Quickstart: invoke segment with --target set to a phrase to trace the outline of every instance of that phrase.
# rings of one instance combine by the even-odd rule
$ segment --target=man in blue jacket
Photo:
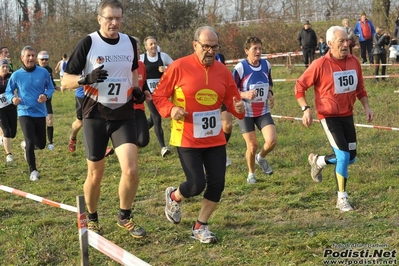
[[[368,20],[366,15],[365,12],[361,12],[361,17],[357,22],[354,29],[354,34],[358,36],[358,40],[361,48],[361,56],[363,60],[363,64],[367,63],[367,60],[366,51],[368,56],[370,65],[374,63],[372,50],[373,46],[373,37],[375,33],[375,29],[373,24],[371,20]]]
[[[39,175],[36,166],[35,154],[34,152],[35,148],[44,149],[46,144],[46,115],[47,117],[46,101],[53,96],[54,88],[49,72],[46,69],[36,65],[36,50],[30,46],[25,46],[21,52],[22,67],[12,74],[9,81],[5,92],[8,101],[16,105],[20,124],[25,140],[21,142],[21,146],[24,150],[26,159],[30,169],[30,181],[38,181]]]

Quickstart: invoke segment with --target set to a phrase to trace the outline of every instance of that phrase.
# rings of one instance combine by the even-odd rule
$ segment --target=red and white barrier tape
[[[78,228],[79,226],[79,234],[82,235],[87,229],[88,233],[88,240],[90,245],[101,252],[105,254],[116,261],[124,265],[132,265],[145,266],[150,265],[121,248],[115,244],[106,239],[91,231],[86,228],[86,222],[83,218],[79,218]],[[6,186],[0,184],[0,190],[2,190],[10,193],[46,204],[55,207],[67,210],[73,212],[78,213],[77,207],[72,206],[60,203],[22,191]]]
[[[376,75],[374,76],[363,76],[364,79],[383,78],[398,78],[399,76],[399,75]],[[297,79],[293,78],[295,79],[273,79],[273,82],[296,82]]]
[[[114,260],[124,265],[129,265],[146,266],[151,265],[133,255],[125,250],[101,236],[92,231],[87,229],[88,233],[88,240],[90,245],[94,248],[105,254]]]
[[[37,201],[51,206],[67,210],[73,212],[77,213],[77,207],[72,206],[56,202],[28,193],[9,187],[2,185],[0,185],[0,190],[1,190],[23,197]]]
[[[368,128],[379,129],[395,131],[399,131],[399,128],[394,127],[380,126],[373,125],[359,124],[355,123],[354,125],[357,127],[363,127]],[[283,119],[290,120],[302,121],[302,118],[297,117],[293,117],[276,115],[272,115],[273,118]],[[313,122],[320,122],[319,120],[315,119],[314,118]]]

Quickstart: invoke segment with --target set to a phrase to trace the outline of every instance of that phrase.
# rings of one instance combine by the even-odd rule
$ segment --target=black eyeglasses
[[[116,22],[120,22],[123,18],[124,17],[107,17],[100,15],[103,19],[104,18],[107,22],[111,23],[115,20]]]
[[[46,58],[42,59],[38,59],[41,61],[48,61],[50,59],[44,59]]]
[[[209,51],[211,49],[214,51],[218,51],[221,47],[221,45],[217,44],[218,45],[214,45],[212,46],[207,44],[203,44],[197,40],[194,40],[200,44],[204,52],[205,51]]]

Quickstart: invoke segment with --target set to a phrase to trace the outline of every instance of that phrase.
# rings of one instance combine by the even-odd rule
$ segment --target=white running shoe
[[[308,157],[308,162],[311,167],[311,176],[314,182],[322,182],[322,173],[323,167],[319,167],[317,164],[317,160],[319,155],[311,153],[310,153]]]
[[[258,153],[255,157],[255,162],[259,165],[264,173],[268,175],[272,175],[273,173],[273,171],[269,164],[267,162],[265,158],[261,158]]]
[[[33,170],[35,171],[32,171],[30,175],[30,179],[31,181],[35,181],[39,180],[39,174],[37,170]]]
[[[13,162],[13,156],[10,154],[9,153],[6,157],[6,162],[9,163]]]
[[[161,152],[162,157],[165,157],[171,153],[170,149],[167,147],[162,147]]]
[[[341,197],[343,198],[338,198],[337,201],[336,208],[340,209],[340,211],[345,212],[349,211],[353,211],[353,209],[348,200],[348,197]]]
[[[208,244],[211,243],[215,243],[217,240],[215,234],[210,231],[209,232],[208,225],[201,225],[201,227],[195,230],[193,225],[191,232],[191,237],[201,242],[202,243]]]
[[[171,199],[171,193],[177,189],[173,187],[168,187],[165,191],[165,198],[166,202],[165,209],[165,214],[168,220],[173,223],[176,224],[180,223],[181,219],[180,203],[175,201]]]
[[[255,173],[250,174],[252,173],[248,174],[247,183],[250,184],[255,184],[257,182],[256,179]]]
[[[50,150],[54,150],[54,144],[50,143],[51,144],[48,144],[47,148]]]
[[[232,163],[233,162],[229,159],[230,158],[226,156],[226,167],[229,167]]]

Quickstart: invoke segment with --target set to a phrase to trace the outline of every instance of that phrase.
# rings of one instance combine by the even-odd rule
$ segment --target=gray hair
[[[98,15],[100,15],[101,17],[103,10],[107,7],[116,8],[120,8],[122,11],[122,15],[123,13],[123,6],[121,2],[117,0],[102,0],[99,5],[97,9]]]
[[[194,40],[198,40],[198,39],[200,35],[203,31],[210,31],[214,32],[218,39],[219,42],[219,36],[215,29],[213,27],[209,26],[202,26],[200,27],[195,31],[194,36]]]
[[[345,33],[346,34],[347,34],[346,29],[344,27],[340,26],[333,26],[329,28],[326,33],[326,40],[327,44],[330,40],[330,42],[334,42],[335,40],[335,32],[337,31],[341,31]]]
[[[25,51],[28,51],[26,50],[31,51],[36,51],[35,48],[31,47],[33,46],[28,45],[24,47],[23,47],[21,51],[21,56],[24,56],[25,55]]]

